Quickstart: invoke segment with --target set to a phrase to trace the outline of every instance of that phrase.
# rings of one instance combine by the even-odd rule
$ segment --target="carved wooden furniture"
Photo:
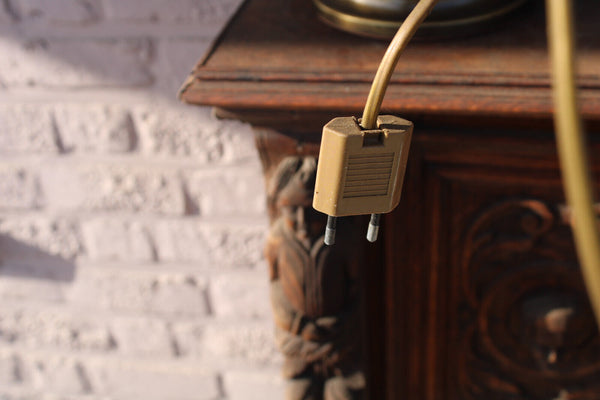
[[[271,226],[265,254],[271,266],[270,275],[278,344],[286,357],[284,373],[289,383],[288,399],[523,399],[600,399],[600,342],[581,280],[570,231],[570,212],[564,201],[553,138],[543,5],[537,1],[492,33],[453,41],[412,43],[402,58],[383,105],[383,112],[413,120],[415,127],[403,197],[397,210],[384,218],[380,241],[372,245],[363,240],[367,222],[361,218],[341,219],[334,247],[323,246],[324,217],[310,207],[321,126],[334,116],[359,115],[386,43],[341,34],[319,22],[309,0],[247,0],[182,88],[181,98],[188,103],[215,106],[219,116],[252,122],[266,177]],[[580,78],[582,109],[591,137],[590,149],[596,174],[600,171],[600,16],[595,0],[577,1],[580,53]]]

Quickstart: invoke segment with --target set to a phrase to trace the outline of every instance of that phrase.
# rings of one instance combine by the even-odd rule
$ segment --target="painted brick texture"
[[[230,400],[255,398],[274,400],[283,397],[283,384],[278,372],[282,360],[275,348],[269,302],[267,268],[261,251],[267,228],[263,178],[250,127],[240,122],[215,120],[209,109],[179,104],[175,98],[179,85],[239,4],[239,0],[3,0],[0,9],[0,400],[79,400],[182,399]]]
[[[207,21],[212,18],[224,19],[234,10],[235,2],[229,0],[215,1],[179,0],[146,0],[141,7],[139,0],[104,0],[104,4],[107,18],[112,19],[128,21],[153,21],[199,23],[197,22]]]
[[[8,87],[26,87],[37,86],[51,88],[108,87],[146,87],[151,85],[154,79],[148,65],[151,61],[151,41],[147,39],[131,38],[116,39],[72,38],[32,38],[21,40],[17,37],[3,37],[0,41],[0,53],[4,54],[0,61],[0,80]]]

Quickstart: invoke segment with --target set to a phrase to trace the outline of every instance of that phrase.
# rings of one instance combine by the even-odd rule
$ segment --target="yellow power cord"
[[[414,8],[400,27],[389,45],[379,66],[371,87],[360,124],[363,129],[376,129],[376,123],[384,95],[399,58],[402,52],[417,30],[439,0],[421,0]]]
[[[584,138],[577,100],[577,92],[575,84],[575,68],[572,0],[546,0],[548,39],[553,75],[553,88],[555,109],[554,114],[557,146],[567,201],[572,210],[574,238],[582,272],[590,300],[598,324],[600,327],[600,237],[593,202],[592,187]]]

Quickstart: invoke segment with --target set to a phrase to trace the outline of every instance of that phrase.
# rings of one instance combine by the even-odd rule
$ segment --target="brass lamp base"
[[[386,39],[392,38],[405,18],[415,5],[417,1],[405,0],[313,0],[318,10],[320,16],[325,22],[345,31],[364,36]],[[529,0],[440,0],[431,14],[420,27],[418,33],[419,37],[446,37],[450,35],[462,35],[482,29],[525,4]]]

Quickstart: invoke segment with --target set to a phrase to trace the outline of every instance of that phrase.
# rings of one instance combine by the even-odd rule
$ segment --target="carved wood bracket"
[[[271,226],[265,249],[265,253],[270,269],[271,295],[276,331],[277,345],[285,357],[283,374],[287,381],[287,399],[344,400],[364,398],[365,383],[362,347],[363,333],[360,276],[361,259],[360,246],[355,243],[356,230],[352,228],[352,218],[341,221],[336,246],[325,246],[323,240],[326,217],[311,208],[317,161],[314,154],[301,154],[306,150],[297,142],[282,155],[273,146],[289,143],[274,132],[257,131],[257,141],[267,179],[267,198],[271,219]],[[270,136],[272,140],[266,140],[265,135]]]

